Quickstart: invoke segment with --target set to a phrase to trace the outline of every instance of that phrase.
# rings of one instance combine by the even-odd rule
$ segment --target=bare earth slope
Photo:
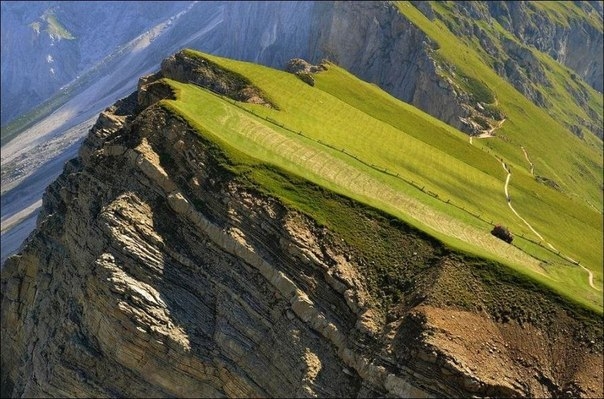
[[[2,395],[21,397],[46,396],[140,397],[161,396],[299,397],[456,396],[602,396],[602,330],[599,316],[572,306],[540,288],[506,275],[501,266],[451,252],[433,239],[377,212],[273,169],[274,180],[308,192],[309,200],[328,204],[347,215],[351,226],[323,225],[280,200],[245,175],[238,175],[219,147],[156,102],[172,95],[165,85],[144,80],[140,91],[103,112],[83,145],[78,158],[68,163],[61,177],[47,189],[37,228],[20,254],[8,259],[1,275],[2,311]]]

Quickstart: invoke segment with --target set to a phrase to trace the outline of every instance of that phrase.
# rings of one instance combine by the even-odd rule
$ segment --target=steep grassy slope
[[[549,56],[523,44],[494,19],[490,24],[478,22],[455,11],[458,4],[451,2],[430,3],[439,17],[431,21],[409,3],[397,2],[399,11],[429,36],[438,45],[434,57],[458,71],[457,76],[475,76],[495,94],[497,106],[506,116],[506,121],[496,133],[498,138],[480,143],[483,147],[503,158],[514,172],[511,187],[516,209],[530,221],[548,242],[559,241],[554,246],[562,252],[578,255],[574,259],[592,258],[592,270],[601,277],[602,269],[601,234],[602,228],[602,139],[595,135],[602,125],[603,96],[577,78],[573,72],[556,62]],[[519,92],[493,70],[494,64],[501,60],[489,55],[475,37],[476,28],[493,46],[500,45],[506,40],[513,43],[513,47],[529,53],[526,57],[538,60],[542,66],[541,84],[532,82],[536,77],[527,80],[544,94],[545,106],[538,107]],[[567,2],[563,4],[534,3],[535,10],[550,13],[562,25],[567,25],[575,18],[583,18],[601,29],[601,22],[592,14],[586,16],[579,6]],[[578,214],[589,215],[584,207],[595,210],[591,225],[597,229],[595,245],[588,244],[588,238],[583,234],[585,218],[579,218],[578,228],[569,230],[568,217],[576,218]],[[556,188],[556,193],[543,187],[527,189],[532,179]],[[464,26],[475,34],[453,34],[446,23],[454,27]],[[560,207],[571,213],[566,216],[559,214]],[[520,190],[520,197],[514,195],[514,189]],[[534,167],[532,174],[528,156]]]
[[[562,245],[575,240],[575,245],[565,246],[565,252],[581,259],[591,259],[591,263],[597,265],[603,255],[600,249],[601,243],[597,238],[602,227],[601,220],[593,210],[577,201],[575,196],[568,197],[555,190],[546,187],[530,177],[528,162],[524,158],[517,161],[520,165],[514,169],[511,193],[514,197],[515,207],[524,215],[529,217],[530,222],[538,232],[543,232],[547,240]],[[416,119],[398,117],[400,113],[396,108],[397,101],[387,96],[370,96],[359,90],[356,95],[346,88],[353,86],[350,75],[344,72],[339,79],[325,79],[327,89],[341,99],[370,114],[439,149],[467,162],[472,167],[493,176],[500,176],[503,170],[496,158],[501,156],[508,160],[520,151],[520,146],[510,148],[508,152],[502,151],[498,154],[493,154],[490,149],[492,141],[483,142],[476,140],[474,145],[483,148],[479,149],[467,145],[467,137],[443,125],[442,131]],[[464,180],[459,178],[451,185],[448,181],[455,173],[451,174],[451,168],[447,167],[445,175],[435,179],[427,184],[432,187],[436,186],[439,193],[451,191],[461,193],[463,203],[474,205],[477,212],[492,219],[515,223],[515,231],[528,237],[535,236],[518,218],[510,220],[509,208],[502,206],[502,186],[498,185],[494,193],[475,186],[477,179],[485,180],[480,176],[472,175]],[[591,172],[598,170],[598,165],[592,165]],[[566,210],[564,214],[559,214],[559,206]],[[575,223],[568,223],[568,217],[576,219]],[[413,108],[399,102],[399,107]],[[318,80],[320,88],[323,79],[320,75]],[[372,101],[364,101],[368,98],[376,99]],[[554,234],[547,234],[553,230]]]
[[[492,91],[495,81],[493,75],[505,76],[509,74],[515,74],[515,78],[509,78],[507,83],[512,83],[526,92],[531,93],[552,118],[581,137],[590,133],[601,132],[603,96],[578,77],[576,73],[554,60],[551,56],[520,40],[489,14],[487,3],[473,3],[437,2],[429,4],[438,18],[431,22],[414,7],[401,1],[398,5],[400,11],[442,47],[434,55],[452,65],[458,73],[451,78],[460,82],[459,75],[467,75],[468,70],[473,68],[481,73],[479,77],[482,84],[486,84],[488,91]],[[528,13],[538,13],[539,18],[548,18],[549,22],[560,29],[577,30],[581,29],[581,25],[570,28],[569,23],[582,23],[595,29],[602,30],[601,21],[594,21],[597,17],[593,14],[587,15],[581,7],[568,2],[530,2],[522,9]],[[472,17],[466,7],[482,14],[481,18]],[[560,49],[558,56],[565,57],[570,49]],[[529,30],[536,29],[531,26],[524,29]],[[564,44],[571,48],[571,43]]]
[[[488,58],[476,50],[480,46],[469,46],[449,31],[444,23],[438,20],[430,21],[419,10],[407,3],[398,3],[401,12],[425,32],[440,46],[436,53],[466,75],[476,76],[496,94],[500,107],[505,113],[507,120],[498,133],[506,138],[502,141],[494,141],[502,155],[519,166],[526,167],[526,162],[519,146],[523,144],[533,159],[539,159],[535,173],[555,180],[569,196],[575,195],[592,204],[598,209],[602,209],[601,139],[599,145],[590,145],[594,137],[589,137],[586,141],[573,137],[561,122],[574,122],[585,115],[585,111],[579,110],[567,92],[559,89],[564,82],[571,81],[571,72],[546,56],[535,51],[552,71],[545,71],[554,86],[548,90],[548,100],[552,102],[552,106],[546,109],[538,107],[526,98],[495,72],[487,63]],[[602,114],[602,95],[588,88],[590,108],[595,112]],[[434,7],[445,8],[439,2]],[[505,32],[500,26],[499,32]]]
[[[188,51],[189,56],[200,57],[247,77],[266,94],[279,109],[238,102],[218,96],[206,90],[168,80],[177,94],[178,101],[165,101],[165,106],[181,114],[204,135],[231,149],[233,170],[248,174],[286,199],[293,193],[271,183],[261,169],[250,165],[273,165],[334,191],[383,210],[427,232],[451,246],[504,263],[522,273],[542,282],[585,305],[601,311],[601,294],[589,287],[586,273],[542,245],[518,236],[514,246],[508,245],[490,235],[491,223],[509,224],[513,231],[528,238],[531,233],[508,209],[503,190],[506,174],[493,152],[469,143],[467,136],[362,81],[333,65],[328,70],[316,76],[317,85],[311,88],[292,75],[253,64],[235,61]],[[538,211],[531,221],[538,231],[548,231],[547,239],[594,271],[597,285],[601,286],[601,228],[598,212],[538,183],[513,163],[514,172],[511,193],[520,208],[531,206]],[[324,210],[306,200],[306,207],[314,212],[317,219],[325,219]],[[581,244],[570,239],[582,236]]]

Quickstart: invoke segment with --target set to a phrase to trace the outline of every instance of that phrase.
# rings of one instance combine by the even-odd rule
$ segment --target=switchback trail
[[[505,183],[504,187],[504,191],[506,199],[508,206],[512,211],[529,229],[555,252],[567,260],[576,265],[578,265],[588,273],[588,278],[589,284],[593,289],[597,291],[602,291],[594,285],[593,280],[593,274],[591,270],[582,265],[577,261],[563,254],[552,245],[543,238],[525,219],[521,217],[518,213],[513,207],[511,203],[511,198],[509,194],[508,188],[511,177],[511,170],[504,161],[500,159],[502,166],[507,174]]]
[[[534,177],[534,166],[532,162],[530,160],[528,154],[523,146],[520,146],[524,154],[525,158],[529,164],[530,166],[530,172]]]

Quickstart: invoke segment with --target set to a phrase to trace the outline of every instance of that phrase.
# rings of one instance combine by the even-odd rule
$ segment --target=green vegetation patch
[[[459,74],[459,78],[457,80],[465,91],[471,95],[474,101],[483,103],[487,104],[491,104],[495,102],[495,95],[493,91],[485,84],[481,81],[473,77],[463,74]]]
[[[262,100],[266,101],[267,105],[275,109],[280,109],[263,90],[256,86],[244,75],[233,70],[224,68],[219,65],[210,59],[192,50],[186,49],[176,55],[177,58],[181,57],[185,57],[196,65],[193,72],[202,78],[203,82],[198,82],[202,87],[206,87],[218,94],[226,95],[228,97],[240,101],[247,102],[250,98],[255,96]]]
[[[502,78],[495,73],[474,46],[470,46],[451,33],[444,22],[439,20],[430,21],[408,2],[397,2],[398,7],[402,15],[427,34],[438,46],[435,57],[439,57],[463,74],[480,77],[496,94],[498,105],[506,116],[506,122],[495,133],[498,139],[490,139],[479,145],[499,158],[503,158],[514,172],[511,185],[512,197],[515,189],[532,191],[530,195],[522,197],[523,201],[533,202],[529,209],[523,209],[519,204],[514,207],[526,219],[557,248],[566,247],[576,232],[583,229],[582,223],[574,223],[573,234],[563,228],[565,224],[562,215],[573,211],[566,201],[571,198],[574,208],[582,213],[584,218],[602,221],[602,189],[603,173],[601,160],[602,140],[587,134],[584,139],[574,136],[569,130],[570,125],[580,125],[583,119],[594,120],[586,113],[602,116],[602,96],[587,88],[583,82],[573,82],[571,73],[544,54],[532,52],[543,63],[548,80],[553,84],[545,88],[549,99],[553,105],[547,109],[537,107]],[[596,280],[602,281],[602,250],[592,248],[602,247],[602,235],[600,227],[586,240],[590,249],[578,244],[579,240],[572,244],[579,259],[597,275]],[[557,183],[560,190],[552,188],[546,205],[535,194],[541,190],[533,187],[533,182],[523,178],[522,186],[517,186],[516,171],[526,175],[528,164],[520,147],[527,151],[534,165],[535,173]],[[589,109],[578,107],[576,101],[564,87],[569,84],[577,91],[583,92]],[[504,35],[505,39],[514,40],[512,35],[494,21],[495,32],[487,31],[494,39],[499,35]],[[451,14],[448,3],[435,2],[432,6],[445,16]],[[519,229],[512,227],[515,232],[528,232],[521,225]],[[539,210],[539,202],[551,210]],[[547,219],[544,215],[551,215],[552,219]]]
[[[58,20],[54,14],[50,13],[46,15],[46,20],[48,24],[47,30],[50,35],[56,37],[63,39],[70,40],[74,40],[75,38]]]

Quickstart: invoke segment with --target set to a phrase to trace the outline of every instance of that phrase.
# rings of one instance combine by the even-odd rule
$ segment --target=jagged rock
[[[327,255],[322,248],[328,244],[324,231],[306,217],[291,211],[274,199],[255,192],[228,178],[190,127],[156,106],[149,98],[158,81],[143,78],[137,98],[141,101],[126,118],[112,113],[120,107],[105,110],[81,149],[80,158],[68,164],[63,175],[48,189],[38,229],[24,253],[8,260],[2,272],[2,384],[4,393],[19,396],[128,396],[230,397],[356,396],[362,385],[382,394],[402,395],[426,393],[412,384],[401,369],[385,383],[389,373],[356,351],[353,334],[358,316],[365,326],[370,313],[358,315],[322,275],[345,258],[336,248]],[[303,291],[306,286],[300,268],[317,278],[317,290]],[[364,290],[359,276],[349,279],[349,292]],[[311,253],[306,263],[295,262],[287,253]],[[282,237],[277,246],[256,237]],[[342,265],[350,276],[359,274],[354,268]],[[171,164],[161,163],[162,154],[169,153]],[[186,70],[186,61],[172,70]],[[193,203],[205,203],[203,213]],[[195,176],[183,181],[184,171]],[[322,247],[308,244],[322,240]],[[141,111],[142,103],[151,106]]]
[[[299,58],[293,58],[287,63],[286,67],[286,71],[295,74],[301,73],[305,73],[309,74],[312,73],[316,73],[327,70],[327,66],[324,63],[319,65],[312,65],[304,60]]]
[[[512,299],[494,294],[491,313],[460,311],[442,304],[458,296],[450,288],[461,289],[479,281],[464,275],[464,284],[439,286],[457,273],[479,272],[424,235],[404,226],[388,230],[401,236],[396,252],[373,260],[367,250],[350,246],[335,232],[233,176],[202,137],[183,120],[162,108],[157,100],[167,93],[157,76],[141,80],[138,92],[104,111],[80,149],[79,157],[67,163],[63,173],[47,190],[37,228],[20,253],[8,259],[1,273],[1,396],[34,397],[202,397],[381,396],[399,397],[491,395],[548,396],[573,377],[589,395],[601,396],[601,374],[596,373],[601,354],[581,350],[583,343],[570,340],[571,334],[552,329],[553,325],[581,331],[590,347],[601,348],[603,339],[556,305],[555,301],[520,287]],[[373,290],[368,272],[406,253],[421,265],[409,286],[405,302],[384,305]],[[254,91],[254,86],[232,84],[227,71],[206,67],[197,78],[187,58],[168,60],[160,75],[224,90],[225,95],[240,95],[242,87]],[[519,327],[512,311],[510,323],[496,323],[494,314],[527,295],[533,307],[540,305],[550,310],[539,314],[545,322]],[[529,367],[518,364],[502,351],[483,359],[473,355],[485,336],[510,345],[510,352],[525,353],[536,362]],[[567,350],[580,365],[561,377],[554,370]],[[502,383],[486,366],[505,371],[523,384]],[[371,229],[382,228],[377,215],[367,212],[364,217]],[[526,374],[543,369],[541,381]],[[406,274],[412,266],[404,266],[397,271]],[[481,331],[469,331],[468,326],[481,327]],[[439,371],[447,361],[449,372]]]
[[[172,56],[165,59],[161,64],[161,68],[160,72],[161,76],[181,82],[194,84],[198,86],[206,88],[218,94],[224,95],[238,101],[260,104],[273,108],[275,107],[264,95],[260,90],[252,85],[247,78],[233,72],[222,69],[208,59],[189,56],[185,51],[181,51]]]
[[[325,63],[318,65],[313,65],[299,58],[295,58],[290,60],[286,66],[286,71],[294,74],[304,82],[311,86],[314,86],[315,82],[312,74],[327,70],[327,67]]]

